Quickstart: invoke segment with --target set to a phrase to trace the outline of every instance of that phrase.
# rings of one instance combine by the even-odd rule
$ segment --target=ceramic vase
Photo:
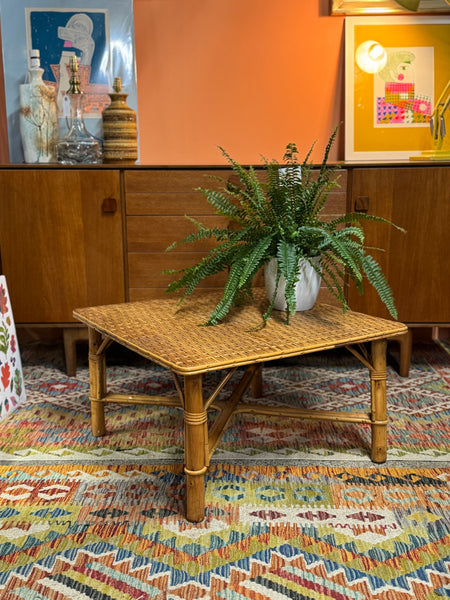
[[[29,70],[30,82],[19,86],[19,100],[20,104],[19,119],[19,124],[25,163],[45,163],[56,162],[56,145],[59,135],[56,101],[56,90],[50,86],[44,84],[42,78],[43,70],[39,66],[39,58],[32,55],[31,66]]]
[[[110,105],[102,112],[103,128],[103,159],[105,163],[134,164],[138,157],[136,112],[126,104],[126,99],[128,95],[122,92],[122,88],[121,79],[118,77],[114,79],[113,92],[109,94],[111,101]]]
[[[295,286],[296,304],[296,311],[303,311],[311,309],[315,304],[320,289],[321,279],[320,275],[306,259],[299,260],[299,279]],[[272,258],[265,266],[264,270],[265,282],[265,286],[268,297],[272,298],[275,288],[277,269],[277,258]],[[285,299],[285,278],[281,275],[276,296],[274,306],[275,310],[285,310],[287,305]],[[320,256],[309,259],[320,271]]]

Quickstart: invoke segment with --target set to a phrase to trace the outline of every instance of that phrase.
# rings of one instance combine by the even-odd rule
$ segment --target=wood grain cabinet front
[[[121,302],[125,299],[120,181],[120,170],[24,169],[0,169],[0,247],[3,272],[7,278],[15,320],[18,324],[65,324],[73,322],[72,312],[75,307]]]
[[[175,241],[179,241],[195,230],[195,226],[185,217],[189,215],[208,225],[227,226],[229,222],[224,218],[213,215],[213,210],[202,193],[195,189],[199,187],[220,189],[222,185],[215,177],[227,178],[232,172],[225,169],[174,169],[128,170],[124,174],[125,190],[128,273],[128,296],[130,301],[146,299],[164,296],[167,286],[175,277],[162,272],[168,269],[180,269],[194,264],[213,247],[213,241],[182,245],[167,253],[166,248]],[[204,281],[202,286],[210,289],[222,287],[226,280],[226,275],[222,274]]]
[[[399,320],[412,325],[450,323],[450,266],[449,237],[450,213],[450,166],[423,166],[352,168],[351,197],[352,208],[383,217],[405,229],[406,234],[381,223],[365,223],[366,242],[371,252],[380,264],[393,291],[398,311]],[[352,286],[349,293],[350,306],[355,310],[382,317],[388,317],[387,311],[370,285],[365,284],[364,293],[361,297]]]
[[[213,210],[202,193],[195,189],[200,187],[221,190],[224,184],[217,178],[224,180],[235,177],[230,169],[202,168],[197,169],[177,168],[138,170],[126,170],[124,176],[126,211],[128,278],[128,300],[133,301],[165,296],[165,289],[175,276],[162,272],[168,269],[181,269],[195,264],[213,247],[214,241],[207,240],[193,244],[184,244],[169,252],[165,252],[166,248],[175,241],[179,241],[195,230],[195,226],[185,217],[188,215],[210,226],[226,226],[230,223],[224,218],[213,214]],[[322,213],[329,219],[344,213],[346,208],[347,173],[344,169],[340,174],[339,187],[331,193]],[[226,281],[226,272],[204,280],[200,287],[209,288],[222,288]],[[333,296],[324,288],[320,291],[319,300],[323,302],[335,303]],[[257,286],[264,286],[262,272],[255,282]]]

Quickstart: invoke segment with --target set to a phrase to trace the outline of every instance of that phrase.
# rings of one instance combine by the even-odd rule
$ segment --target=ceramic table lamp
[[[31,50],[30,55],[29,83],[23,84],[19,86],[20,111],[19,124],[25,163],[43,163],[56,162],[55,146],[59,136],[56,102],[56,89],[44,84],[42,77],[44,71],[40,66],[40,55],[39,50]]]
[[[122,86],[120,77],[115,77],[113,86],[114,92],[110,93],[111,103],[102,113],[104,142],[104,163],[134,164],[138,158],[137,143],[137,133],[136,112],[126,104],[126,99],[128,95],[122,92]]]

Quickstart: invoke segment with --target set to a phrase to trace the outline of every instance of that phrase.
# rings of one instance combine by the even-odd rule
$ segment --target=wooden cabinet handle
[[[115,213],[117,210],[117,200],[112,197],[108,197],[103,199],[102,205],[102,209],[103,213]]]
[[[357,196],[355,202],[355,210],[356,212],[360,212],[367,213],[369,209],[370,203],[370,198],[367,196]]]

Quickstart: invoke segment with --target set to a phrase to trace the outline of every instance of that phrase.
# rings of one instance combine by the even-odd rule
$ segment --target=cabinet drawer
[[[129,254],[129,278],[130,288],[149,287],[166,287],[173,281],[177,279],[177,275],[163,273],[164,270],[171,269],[181,269],[186,268],[195,264],[201,260],[203,253],[177,253],[175,252],[171,254],[163,253],[133,253]],[[205,279],[201,283],[200,287],[208,288],[215,287],[223,287],[226,282],[228,273],[225,271]],[[254,280],[256,286],[264,286],[262,270]]]
[[[182,269],[194,265],[201,259],[204,254],[195,252],[151,253],[141,253],[132,253],[128,254],[129,282],[130,288],[149,287],[166,287],[178,276],[163,273],[164,270],[171,269]],[[224,272],[208,278],[203,281],[201,287],[221,287],[225,284],[228,274]]]
[[[218,169],[174,169],[154,169],[142,171],[138,170],[129,170],[125,171],[125,192],[127,193],[182,193],[189,192],[198,187],[205,187],[213,189],[221,189],[221,184],[213,177],[220,177],[226,179],[232,172],[230,168]]]
[[[213,210],[202,192],[195,190],[199,187],[217,190],[223,189],[223,183],[216,178],[220,177],[226,180],[232,173],[230,169],[212,170],[175,170],[129,171],[125,172],[126,215],[175,215],[194,214],[198,215],[211,214]]]
[[[128,252],[163,252],[175,241],[180,241],[197,230],[195,225],[185,217],[168,215],[169,216],[127,216],[127,225]],[[206,239],[193,243],[183,244],[170,252],[181,251],[193,252],[208,251],[216,245],[215,239]],[[194,216],[206,226],[211,227],[227,227],[229,220],[223,217],[213,216]]]
[[[203,193],[195,189],[199,187],[220,191],[225,183],[217,178],[224,180],[231,179],[236,183],[236,177],[231,169],[216,170],[210,169],[189,171],[125,171],[125,187],[126,215],[209,215],[214,212]],[[339,185],[329,195],[322,211],[323,215],[337,216],[346,212],[347,171],[338,171]],[[262,169],[258,173],[259,178],[263,179],[266,172]],[[313,178],[317,177],[317,173],[313,173]]]
[[[129,193],[126,194],[126,210],[127,216],[168,215],[183,215],[186,213],[200,215],[212,214],[213,210],[211,206],[207,201],[204,195],[200,192],[191,191],[183,194],[175,193],[141,193],[137,194]]]

